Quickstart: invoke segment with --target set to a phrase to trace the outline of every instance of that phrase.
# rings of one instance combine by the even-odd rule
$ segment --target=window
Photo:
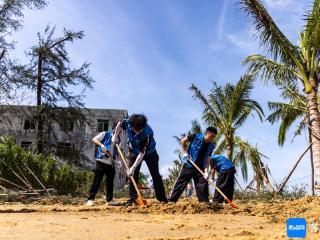
[[[71,149],[72,146],[71,143],[64,142],[60,142],[59,144],[58,142],[57,150],[57,154],[59,155],[63,155],[68,154]]]
[[[97,132],[99,132],[108,131],[109,121],[110,120],[106,120],[98,119]]]
[[[65,121],[63,124],[62,123],[60,127],[62,131],[69,132],[73,132],[74,125],[74,121],[70,120],[67,120],[69,121]]]
[[[30,130],[35,129],[36,123],[34,119],[25,119],[24,124],[24,130]]]
[[[31,150],[32,148],[32,142],[24,141],[21,142],[21,147],[25,149],[26,150]]]

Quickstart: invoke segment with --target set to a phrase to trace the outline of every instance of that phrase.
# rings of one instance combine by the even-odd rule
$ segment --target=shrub
[[[61,164],[52,156],[45,156],[41,154],[38,155],[26,150],[15,144],[12,138],[7,138],[4,143],[0,144],[0,176],[5,179],[25,188],[27,188],[21,179],[16,176],[17,173],[22,179],[27,179],[31,186],[41,189],[41,187],[37,180],[33,176],[28,169],[29,168],[47,188],[55,188],[58,194],[82,194],[86,192],[93,178],[93,174],[91,171],[81,170],[75,168],[69,164]],[[12,185],[0,180],[1,185],[12,190]]]

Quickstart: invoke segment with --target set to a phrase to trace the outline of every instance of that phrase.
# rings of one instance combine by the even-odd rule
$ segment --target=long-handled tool
[[[187,158],[190,163],[199,171],[208,182],[209,183],[219,192],[228,203],[230,205],[234,208],[238,209],[238,207],[223,193],[216,185],[213,181],[212,179],[206,179],[205,176],[204,172],[189,158]]]
[[[141,193],[133,176],[129,176],[132,182],[137,193],[137,197],[136,201],[137,205],[141,206],[145,206],[147,205],[147,201],[144,199],[143,198]],[[127,171],[131,170],[130,169],[122,152],[118,144],[116,144],[117,150],[118,148],[118,153],[120,154],[121,158],[123,161]]]

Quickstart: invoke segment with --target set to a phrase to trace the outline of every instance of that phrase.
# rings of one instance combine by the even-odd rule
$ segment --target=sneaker
[[[94,200],[87,200],[86,205],[89,206],[93,206],[94,204]]]
[[[119,202],[113,200],[109,200],[111,201],[107,201],[106,204],[109,206],[121,206],[122,204],[123,203]]]
[[[125,207],[128,207],[136,205],[136,203],[134,199],[128,199],[125,205]]]

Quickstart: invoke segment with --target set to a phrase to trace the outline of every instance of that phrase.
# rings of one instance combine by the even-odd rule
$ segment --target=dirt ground
[[[57,198],[45,199],[33,204],[11,203],[0,204],[0,240],[7,240],[21,239],[28,240],[48,239],[53,240],[68,239],[72,240],[85,239],[201,239],[286,239],[286,233],[285,222],[288,217],[305,217],[309,223],[314,222],[320,225],[320,198],[307,197],[297,200],[283,202],[275,199],[272,203],[261,203],[255,202],[245,203],[238,203],[240,209],[233,209],[226,205],[214,205],[200,204],[195,200],[183,200],[173,205],[164,205],[148,199],[149,206],[139,208],[109,207],[100,199],[94,207],[84,206],[82,202],[64,202]],[[308,226],[307,239],[320,239],[320,234],[312,233]]]

